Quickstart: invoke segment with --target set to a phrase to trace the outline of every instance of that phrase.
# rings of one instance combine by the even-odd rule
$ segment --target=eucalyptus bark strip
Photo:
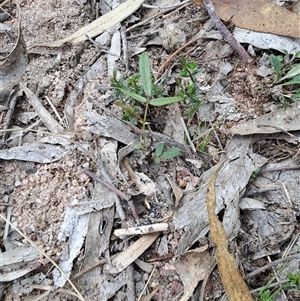
[[[215,255],[219,271],[221,278],[223,284],[229,301],[253,301],[251,294],[241,274],[236,265],[235,257],[228,250],[228,239],[222,224],[219,219],[215,212],[216,206],[216,200],[215,185],[218,174],[224,164],[224,160],[214,172],[208,182],[208,185],[206,201],[208,214],[209,223],[211,239],[214,244],[216,248]]]

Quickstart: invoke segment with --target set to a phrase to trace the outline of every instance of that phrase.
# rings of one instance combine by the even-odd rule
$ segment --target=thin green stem
[[[193,75],[190,71],[188,67],[186,67],[186,71],[187,71],[189,75],[191,80],[192,80],[193,83],[195,83],[195,80]]]
[[[149,97],[145,97],[147,98],[145,110],[144,114],[142,130],[143,144],[143,150],[145,154],[146,148],[146,132],[145,130],[147,117],[148,109],[150,100]]]

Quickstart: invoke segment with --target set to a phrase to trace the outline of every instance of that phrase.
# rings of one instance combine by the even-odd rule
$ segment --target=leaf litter
[[[30,61],[22,80],[21,88],[26,96],[18,94],[17,111],[36,111],[38,118],[31,122],[35,135],[21,123],[14,121],[20,133],[6,141],[8,148],[1,150],[1,209],[15,225],[35,241],[39,248],[55,259],[70,279],[76,276],[80,294],[76,298],[96,300],[130,300],[141,299],[141,291],[145,292],[143,298],[172,300],[180,296],[182,301],[200,293],[202,300],[210,300],[224,293],[223,284],[229,300],[239,300],[229,288],[238,281],[245,283],[235,264],[237,257],[246,274],[266,264],[268,259],[275,260],[283,256],[287,243],[295,241],[289,249],[290,254],[297,254],[298,185],[298,151],[297,126],[293,113],[297,114],[297,104],[267,114],[275,101],[268,96],[269,90],[254,89],[261,83],[269,84],[273,74],[262,77],[256,74],[256,66],[242,64],[217,34],[210,32],[217,40],[198,39],[198,49],[188,42],[190,54],[202,64],[200,84],[206,87],[204,102],[197,115],[202,124],[193,124],[187,129],[182,121],[182,113],[175,103],[163,117],[174,128],[162,133],[153,131],[154,123],[147,130],[148,148],[155,153],[155,146],[162,142],[167,147],[179,147],[183,153],[180,157],[158,164],[133,146],[139,141],[141,130],[120,120],[120,112],[116,107],[105,108],[105,101],[109,96],[107,72],[117,66],[123,73],[120,54],[121,44],[120,26],[115,26],[110,34],[114,36],[110,51],[111,58],[106,60],[106,53],[88,39],[104,31],[99,27],[95,35],[89,31],[92,15],[88,4],[54,3],[42,7],[39,1],[34,8],[27,3],[21,3],[24,26],[30,30],[23,33],[27,45],[42,44],[46,37],[57,42],[45,42],[47,46],[62,46],[56,49],[32,47],[29,51]],[[17,259],[8,265],[6,260],[1,262],[1,269],[8,275],[14,270],[14,278],[2,278],[5,300],[45,294],[47,300],[74,300],[74,294],[66,284],[66,278],[56,269],[46,276],[38,272],[51,266],[38,258],[38,253],[33,249],[33,257],[28,258],[28,263],[20,265]],[[150,19],[166,15],[166,24],[180,18],[185,20],[183,28],[187,41],[197,34],[197,28],[188,26],[191,15],[200,15],[206,12],[195,6],[190,5],[170,14],[157,8],[150,11],[140,7],[142,14],[130,17],[123,22],[129,36],[133,32],[143,34],[139,27],[130,28],[131,24],[141,22],[153,26]],[[144,192],[148,197],[132,199],[133,204],[143,225],[154,226],[168,221],[168,230],[127,238],[114,236],[113,231],[136,228],[136,221],[132,216],[132,209],[111,190],[84,174],[85,169],[92,170],[105,182],[133,197]],[[172,51],[158,38],[155,46],[147,46],[154,69],[159,69]],[[9,238],[3,245],[6,255],[13,248],[20,255],[31,247],[26,242],[12,236],[13,228],[6,227],[5,233]],[[206,150],[218,150],[213,154],[195,152],[186,145],[187,137],[196,144],[201,137],[202,133],[213,133]],[[246,280],[250,290],[259,287],[273,275],[269,273]],[[213,283],[211,276],[215,248],[220,279]],[[228,161],[222,171],[216,172],[213,161],[223,161],[217,151],[223,152]],[[83,32],[79,39],[89,41],[76,45],[63,45],[65,41],[75,41],[76,30]],[[139,53],[141,48],[130,39],[121,43],[128,43],[130,53]],[[207,128],[219,115],[221,127],[207,132]],[[131,16],[145,1],[141,1],[125,13]],[[207,215],[206,204],[216,201],[216,210],[210,208]],[[137,59],[129,56],[130,68],[135,69]],[[243,127],[237,124],[241,119],[253,119]],[[225,228],[216,233],[225,235],[215,238],[214,226]],[[117,14],[112,23],[121,22],[125,17]],[[243,294],[250,297],[248,288],[243,283]],[[176,73],[176,64],[168,70],[169,74]],[[43,13],[53,10],[53,20]],[[12,279],[21,279],[18,286],[12,285]],[[237,25],[242,18],[237,13],[237,19],[231,19]],[[46,293],[41,293],[42,285],[48,286]],[[295,294],[288,292],[290,300],[297,298]],[[233,254],[237,247],[241,252],[234,258]],[[171,5],[170,1],[164,0],[160,5]],[[28,23],[30,14],[37,21]],[[32,291],[26,288],[25,283],[31,283]],[[230,262],[230,271],[222,267]],[[285,31],[285,35],[297,37],[292,33]],[[294,16],[284,21],[292,23]],[[55,105],[45,101],[50,97]],[[48,26],[35,27],[42,22]],[[269,22],[271,32],[277,33]],[[148,42],[146,35],[141,46]],[[216,6],[217,15],[223,19]],[[260,8],[263,2],[255,2]],[[65,16],[73,18],[66,22]],[[103,12],[107,12],[107,7],[102,7]],[[101,16],[94,24],[101,22]]]

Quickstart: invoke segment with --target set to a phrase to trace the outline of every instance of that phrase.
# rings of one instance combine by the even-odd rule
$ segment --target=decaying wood
[[[151,233],[164,231],[168,230],[168,224],[166,223],[161,223],[157,224],[154,224],[143,226],[131,228],[123,229],[118,229],[114,231],[114,234],[119,237],[121,236],[130,235],[136,235],[147,234]]]

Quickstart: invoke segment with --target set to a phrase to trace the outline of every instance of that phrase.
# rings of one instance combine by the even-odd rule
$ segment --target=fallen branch
[[[207,11],[214,23],[217,28],[225,40],[227,42],[233,47],[243,61],[247,63],[251,63],[253,60],[243,47],[237,41],[232,34],[218,17],[215,11],[214,6],[211,1],[212,0],[203,0],[203,2]]]
[[[109,189],[114,192],[123,199],[127,201],[132,211],[134,217],[135,217],[137,224],[140,224],[140,220],[137,213],[136,209],[134,205],[131,197],[119,190],[117,188],[110,184],[102,180],[89,170],[85,169],[83,172],[90,176],[92,178],[96,181],[100,183]]]

